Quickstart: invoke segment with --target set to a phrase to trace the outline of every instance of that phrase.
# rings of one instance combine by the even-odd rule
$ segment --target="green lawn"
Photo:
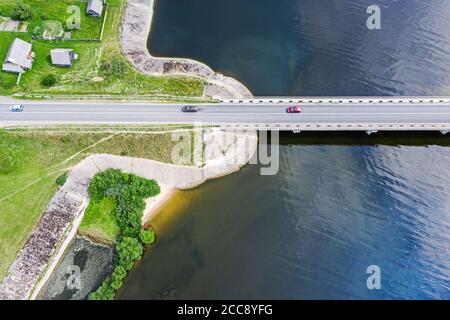
[[[119,29],[124,7],[124,0],[109,0],[109,10],[106,21],[104,34],[102,42],[89,42],[73,41],[69,42],[55,41],[32,41],[35,54],[35,61],[32,69],[23,75],[19,86],[15,85],[17,75],[0,72],[0,95],[8,95],[16,93],[24,94],[79,95],[99,94],[114,95],[159,95],[195,97],[199,97],[203,95],[204,81],[195,78],[175,76],[171,77],[157,77],[144,75],[136,71],[120,51]],[[81,8],[81,30],[73,32],[72,38],[97,38],[101,28],[101,19],[86,16],[84,12],[85,3],[78,0],[61,0],[57,1],[39,0],[23,0],[24,4],[29,4],[33,12],[33,16],[28,33],[14,33],[0,32],[0,63],[4,60],[9,47],[14,38],[18,37],[31,42],[32,31],[37,27],[42,25],[43,20],[53,20],[60,21],[65,27],[65,21],[68,15],[66,10],[68,5],[79,4]],[[73,48],[79,57],[72,68],[57,68],[52,65],[49,58],[49,50],[57,48]],[[0,15],[10,16],[15,0],[0,0]],[[41,85],[41,79],[50,73],[56,75],[58,81],[54,87],[48,88]],[[105,72],[105,64],[114,60],[118,68],[112,69],[119,72]]]
[[[36,224],[43,210],[58,187],[55,181],[58,176],[64,172],[64,168],[70,165],[61,163],[67,158],[94,143],[107,134],[100,134],[75,135],[69,134],[60,135],[28,134],[11,134],[0,131],[0,280],[4,277],[6,272],[16,255],[27,239],[30,233]]]
[[[17,75],[0,71],[0,94],[9,93],[15,84],[17,79]],[[4,59],[12,41],[16,38],[16,34],[10,33],[0,32],[0,63],[3,63]]]
[[[99,201],[92,199],[86,210],[82,221],[79,227],[78,231],[82,234],[101,242],[114,243],[120,231],[120,229],[117,224],[115,216],[116,206],[114,199],[108,198],[104,198]]]
[[[119,155],[125,155],[146,158],[161,161],[170,162],[171,151],[176,142],[171,142],[171,133],[118,133],[104,132],[90,128],[85,130],[68,127],[65,132],[64,126],[53,129],[43,130],[29,130],[5,131],[0,129],[0,281],[5,276],[8,269],[18,252],[22,247],[39,219],[44,209],[58,187],[56,179],[89,154],[101,152]],[[101,221],[108,220],[108,203],[101,203]],[[115,232],[113,226],[105,231],[107,237],[113,238]],[[139,131],[146,131],[142,127]],[[169,125],[166,129],[172,129]],[[103,139],[100,143],[94,144]]]
[[[73,14],[68,11],[68,7],[72,5],[78,6],[80,8],[81,16],[81,30],[71,30],[72,34],[72,38],[80,39],[95,38],[99,38],[102,23],[102,19],[90,17],[85,14],[87,5],[87,1],[73,0],[59,0],[55,1],[45,0],[21,0],[22,3],[30,6],[32,13],[32,19],[29,28],[29,34],[33,34],[36,27],[41,28],[39,35],[42,35],[42,26],[44,21],[59,21],[66,30],[66,20]],[[16,0],[1,0],[0,5],[0,16],[11,16],[12,10],[16,3]],[[118,3],[118,0],[113,0],[112,3]]]

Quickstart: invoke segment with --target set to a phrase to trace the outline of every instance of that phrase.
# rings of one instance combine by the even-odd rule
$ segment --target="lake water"
[[[404,1],[382,0],[291,0],[156,0],[154,19],[148,45],[151,52],[157,56],[189,57],[200,61],[225,74],[233,76],[245,84],[256,95],[450,95],[450,0],[412,0]],[[366,12],[368,5],[379,4],[381,9],[381,30],[367,30],[366,21],[369,16]]]
[[[179,193],[153,222],[159,240],[130,275],[119,295],[120,299],[268,298],[335,299],[450,298],[450,139],[436,136],[424,140],[418,135],[385,138],[380,134],[367,138],[362,136],[302,135],[281,138],[279,174],[272,176],[260,176],[258,166],[248,165],[238,173],[208,183],[194,190]],[[165,0],[156,2],[153,30],[149,39],[150,50],[154,55],[188,57],[199,60],[243,82],[257,95],[450,95],[450,0],[378,1],[382,9],[382,30],[370,31],[366,28],[366,9],[373,1],[337,0],[333,1],[267,0]],[[375,264],[381,268],[381,290],[368,290],[366,268]]]
[[[349,138],[310,138],[304,137],[282,137],[280,151],[280,172],[274,176],[261,176],[257,165],[247,165],[239,173],[209,182],[195,190],[180,192],[152,223],[158,236],[158,242],[148,250],[144,258],[130,275],[119,295],[121,299],[297,299],[450,298],[450,148],[443,146],[396,146],[395,139],[362,138],[354,137],[350,140],[361,144],[350,144]],[[378,265],[381,269],[381,290],[368,290],[366,269],[371,265]],[[448,145],[450,137],[440,141]],[[407,138],[400,138],[403,143],[409,142]],[[376,145],[379,143],[389,143],[394,145]]]

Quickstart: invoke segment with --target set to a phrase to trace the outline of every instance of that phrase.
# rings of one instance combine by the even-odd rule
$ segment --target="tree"
[[[145,199],[160,193],[160,188],[155,180],[147,180],[131,174],[124,173],[119,170],[110,169],[103,172],[96,174],[91,183],[88,191],[92,199],[101,199],[107,197],[113,199],[117,204],[115,215],[116,221],[121,231],[121,237],[116,246],[117,260],[116,258],[114,273],[104,281],[103,285],[90,295],[88,299],[98,300],[113,299],[117,290],[121,287],[128,271],[132,268],[135,262],[141,258],[144,250],[143,244],[152,244],[155,240],[155,235],[152,229],[146,230],[142,229],[142,214],[145,207]]]
[[[127,274],[127,271],[121,266],[117,266],[114,271],[111,277],[111,286],[113,289],[118,290],[122,285],[125,278]]]
[[[16,20],[22,20],[20,21],[30,20],[32,16],[32,14],[31,10],[29,6],[24,4],[20,2],[18,2],[12,11],[12,18]]]
[[[57,81],[56,77],[52,74],[49,74],[42,79],[41,84],[46,87],[51,87],[55,85]]]
[[[91,293],[88,298],[90,300],[113,300],[115,296],[116,290],[111,286],[112,282],[112,281],[111,277],[108,277],[103,283],[96,291]]]
[[[139,240],[135,238],[127,237],[123,237],[116,247],[117,251],[118,261],[118,265],[122,267],[127,271],[132,268],[135,261],[140,259],[143,253],[143,247]]]
[[[140,233],[140,239],[142,243],[146,245],[151,244],[155,241],[155,234],[153,230],[152,229],[146,230],[142,229]]]

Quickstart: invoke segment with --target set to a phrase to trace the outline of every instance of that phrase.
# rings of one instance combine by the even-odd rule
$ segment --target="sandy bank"
[[[159,211],[170,199],[175,193],[176,190],[177,189],[167,185],[159,184],[161,191],[157,196],[150,198],[146,200],[146,207],[142,219],[142,224],[144,225],[148,222],[152,220]]]
[[[218,96],[222,98],[252,98],[251,92],[241,83],[233,78],[214,72],[210,67],[203,63],[191,59],[169,58],[161,58],[153,57],[149,52],[147,48],[147,39],[150,31],[153,15],[153,11],[154,0],[127,0],[127,2],[121,28],[121,43],[123,53],[136,68],[143,73],[151,75],[186,75],[204,78],[208,83],[206,90],[206,94]]]
[[[252,158],[257,148],[257,138],[256,131],[225,132],[219,129],[208,129],[203,135],[202,145],[204,146],[203,163],[198,166],[186,166],[169,164],[151,160],[102,154],[94,154],[84,159],[71,170],[66,182],[56,193],[45,210],[35,229],[9,269],[8,274],[0,285],[0,299],[9,299],[14,300],[35,298],[53,271],[76,232],[84,214],[84,210],[89,202],[88,188],[92,179],[97,173],[113,168],[148,179],[155,179],[162,187],[161,194],[153,199],[147,199],[144,221],[151,219],[161,206],[168,200],[175,189],[188,189],[193,188],[203,183],[207,180],[223,176],[237,171]]]

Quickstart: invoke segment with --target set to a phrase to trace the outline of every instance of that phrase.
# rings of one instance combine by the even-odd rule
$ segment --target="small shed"
[[[88,2],[87,9],[86,11],[87,15],[95,17],[101,17],[103,10],[103,4],[102,0],[89,0]]]
[[[53,65],[60,67],[70,67],[72,66],[74,61],[77,57],[73,49],[54,49],[50,51],[51,60]]]

